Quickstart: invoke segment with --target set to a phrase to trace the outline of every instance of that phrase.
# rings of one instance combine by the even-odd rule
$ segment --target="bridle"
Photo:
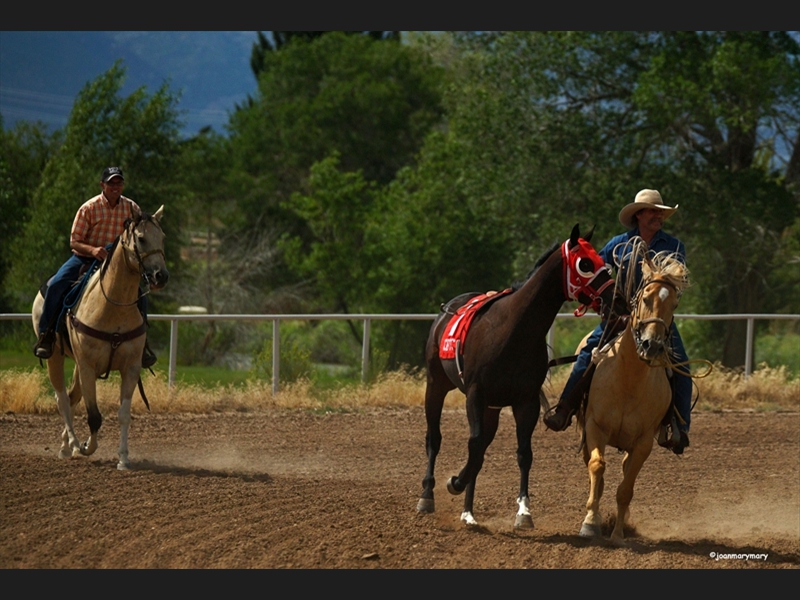
[[[660,284],[668,286],[679,295],[679,289],[674,283],[666,279],[656,278],[643,283],[635,296],[631,311],[632,321],[632,331],[637,350],[641,350],[642,344],[642,330],[645,325],[656,323],[664,328],[664,344],[660,356],[668,353],[670,337],[669,333],[674,317],[670,323],[659,317],[639,318],[639,306],[645,289],[649,286],[655,284]],[[657,366],[652,364],[651,360],[651,366]]]
[[[148,257],[155,254],[160,254],[166,260],[163,248],[157,248],[144,252],[140,251],[138,238],[134,234],[135,230],[143,223],[149,222],[160,230],[160,225],[148,215],[143,215],[135,220],[131,218],[126,220],[123,234],[117,238],[104,264],[99,277],[101,290],[106,300],[116,306],[131,306],[138,303],[140,297],[150,293],[150,280],[147,274],[143,261]],[[136,298],[133,302],[127,303],[116,302],[109,297],[103,286],[103,279],[113,253],[122,242],[123,256],[126,266],[130,271],[139,275],[145,282],[146,291]],[[135,255],[136,265],[131,264],[129,256],[130,251]],[[132,248],[127,247],[132,238]]]

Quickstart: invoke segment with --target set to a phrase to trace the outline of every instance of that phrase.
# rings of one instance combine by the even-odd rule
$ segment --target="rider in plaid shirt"
[[[47,359],[52,355],[55,338],[56,320],[60,314],[64,298],[72,285],[79,277],[82,266],[91,264],[95,260],[102,261],[107,257],[110,246],[123,231],[125,220],[131,217],[134,210],[140,212],[139,206],[132,200],[123,196],[124,178],[122,171],[119,167],[108,167],[103,172],[101,178],[102,193],[84,203],[76,213],[71,231],[70,244],[73,253],[51,280],[48,286],[39,325],[39,336],[33,352],[38,358]],[[142,367],[148,368],[157,361],[146,343]],[[140,309],[144,315],[146,311],[145,297],[140,297]]]

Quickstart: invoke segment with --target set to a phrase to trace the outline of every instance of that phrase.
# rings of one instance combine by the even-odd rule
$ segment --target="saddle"
[[[465,342],[469,329],[476,315],[485,309],[496,300],[512,292],[511,287],[499,292],[475,293],[470,294],[466,303],[461,306],[453,312],[452,301],[441,307],[443,315],[452,315],[445,326],[439,344],[439,357],[446,373],[450,379],[461,391],[465,393],[463,374],[463,358]]]
[[[69,289],[62,300],[62,307],[52,326],[52,330],[62,334],[61,339],[66,341],[69,344],[68,336],[66,334],[66,315],[69,309],[76,304],[80,298],[86,283],[95,271],[99,268],[101,263],[97,260],[84,264],[80,268],[78,276],[72,283]],[[51,276],[41,284],[39,291],[44,298],[54,276]]]

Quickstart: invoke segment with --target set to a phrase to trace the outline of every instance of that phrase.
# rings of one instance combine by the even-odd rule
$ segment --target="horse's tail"
[[[540,389],[539,394],[539,400],[542,413],[546,415],[550,410],[550,405],[546,395],[543,389]]]

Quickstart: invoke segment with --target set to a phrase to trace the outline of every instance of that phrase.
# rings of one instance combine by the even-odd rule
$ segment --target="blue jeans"
[[[42,313],[39,323],[39,333],[42,334],[48,330],[55,330],[57,326],[56,320],[58,319],[63,307],[65,297],[79,276],[81,268],[85,265],[89,266],[95,259],[91,257],[84,257],[73,254],[62,266],[53,277],[50,282],[45,296]],[[147,296],[139,296],[138,307],[145,319],[147,314]],[[109,244],[105,249],[110,250],[113,244]]]
[[[581,350],[575,363],[560,398],[566,397],[582,376],[591,363],[591,352],[598,344],[606,323],[602,321],[590,335],[585,346]],[[685,423],[678,426],[682,430],[688,432],[690,427],[692,384],[690,377],[673,372],[673,397],[676,408]],[[672,359],[676,362],[688,361],[688,357],[678,330],[673,322],[671,329]]]
[[[49,283],[44,302],[42,314],[39,323],[39,333],[41,334],[49,330],[55,330],[57,326],[56,322],[63,307],[63,302],[66,295],[79,276],[81,268],[85,265],[90,265],[95,259],[91,257],[84,257],[73,254],[61,267],[53,277]]]

